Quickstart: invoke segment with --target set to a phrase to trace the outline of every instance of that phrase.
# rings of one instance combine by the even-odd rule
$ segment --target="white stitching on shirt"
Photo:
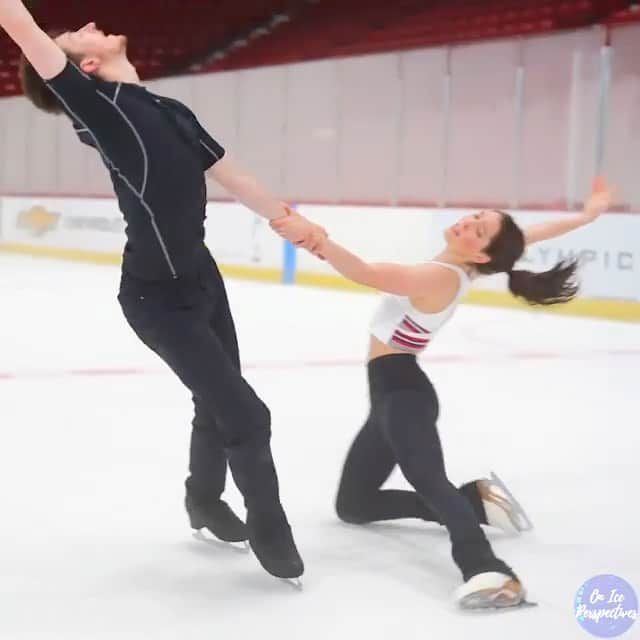
[[[69,112],[87,131],[94,141],[99,152],[105,161],[106,164],[115,170],[130,190],[139,198],[141,203],[149,215],[151,223],[173,278],[177,278],[178,276],[168,251],[157,224],[154,213],[144,199],[143,192],[138,192],[126,177],[110,159],[104,151],[95,135],[85,122],[73,111],[61,95],[50,85],[47,85]],[[139,135],[133,126],[117,106],[99,91],[97,93],[105,98],[110,103],[114,105],[132,128],[142,147],[146,163],[147,158],[145,150]],[[145,184],[146,182],[146,164],[145,165]]]
[[[213,150],[204,142],[200,139],[200,144],[208,151],[212,154],[214,158],[218,161],[220,160],[220,156]]]
[[[135,127],[120,107],[116,104],[115,99],[112,100],[100,90],[96,90],[96,93],[108,102],[114,106],[114,107],[129,126],[133,132],[142,150],[144,164],[142,185],[140,191],[141,198],[143,197],[147,186],[148,170],[148,155],[142,139]]]

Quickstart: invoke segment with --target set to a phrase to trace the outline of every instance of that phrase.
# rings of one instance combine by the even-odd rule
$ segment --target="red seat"
[[[330,57],[407,49],[573,28],[600,22],[611,24],[640,20],[640,11],[631,11],[627,0],[429,0],[324,0],[313,2],[306,0],[219,0],[212,4],[197,0],[164,0],[161,6],[129,0],[111,0],[106,3],[40,3],[35,17],[44,28],[77,28],[92,20],[106,31],[128,34],[130,55],[144,79],[159,77],[168,73],[241,68]],[[1,68],[9,77],[0,80],[0,96],[19,92],[17,77],[18,50],[4,33],[0,33],[0,58],[4,63]],[[269,23],[280,11],[289,13],[290,20],[271,27]],[[233,48],[232,43],[240,38],[246,39],[246,45]],[[224,57],[212,59],[211,53],[224,50]],[[250,37],[255,28],[262,25],[264,29]]]

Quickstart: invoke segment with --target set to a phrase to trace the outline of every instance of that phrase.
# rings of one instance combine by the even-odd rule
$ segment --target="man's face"
[[[79,62],[82,69],[90,73],[94,72],[105,62],[114,56],[122,54],[126,49],[127,37],[120,35],[106,35],[103,31],[98,29],[95,23],[91,22],[76,31],[68,31],[55,38],[56,43],[73,59]]]

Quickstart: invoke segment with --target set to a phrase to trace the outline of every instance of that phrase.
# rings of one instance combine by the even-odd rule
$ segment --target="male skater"
[[[205,527],[222,540],[233,541],[248,540],[263,567],[274,576],[297,579],[305,570],[280,500],[278,482],[270,447],[270,412],[241,374],[236,335],[222,277],[204,242],[206,194],[205,174],[218,182],[242,203],[269,221],[291,213],[249,175],[237,169],[217,142],[204,130],[192,112],[179,101],[155,95],[141,86],[136,70],[127,57],[125,36],[104,34],[92,23],[52,39],[35,22],[21,0],[0,0],[0,24],[23,52],[21,77],[25,94],[39,108],[68,115],[80,140],[96,149],[108,169],[127,227],[119,300],[126,319],[143,343],[159,355],[192,392],[195,410],[191,443],[190,475],[186,482],[186,506],[193,528]],[[246,504],[246,526],[220,497],[224,489],[227,462]],[[325,232],[300,218],[297,245],[314,247]]]

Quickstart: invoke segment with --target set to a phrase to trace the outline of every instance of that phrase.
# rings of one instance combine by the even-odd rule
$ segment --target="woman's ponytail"
[[[578,291],[578,285],[576,281],[577,268],[578,264],[576,260],[559,261],[551,270],[537,273],[523,270],[513,270],[508,273],[509,282],[508,287],[512,294],[525,300],[532,305],[549,305],[569,302],[575,297]]]

